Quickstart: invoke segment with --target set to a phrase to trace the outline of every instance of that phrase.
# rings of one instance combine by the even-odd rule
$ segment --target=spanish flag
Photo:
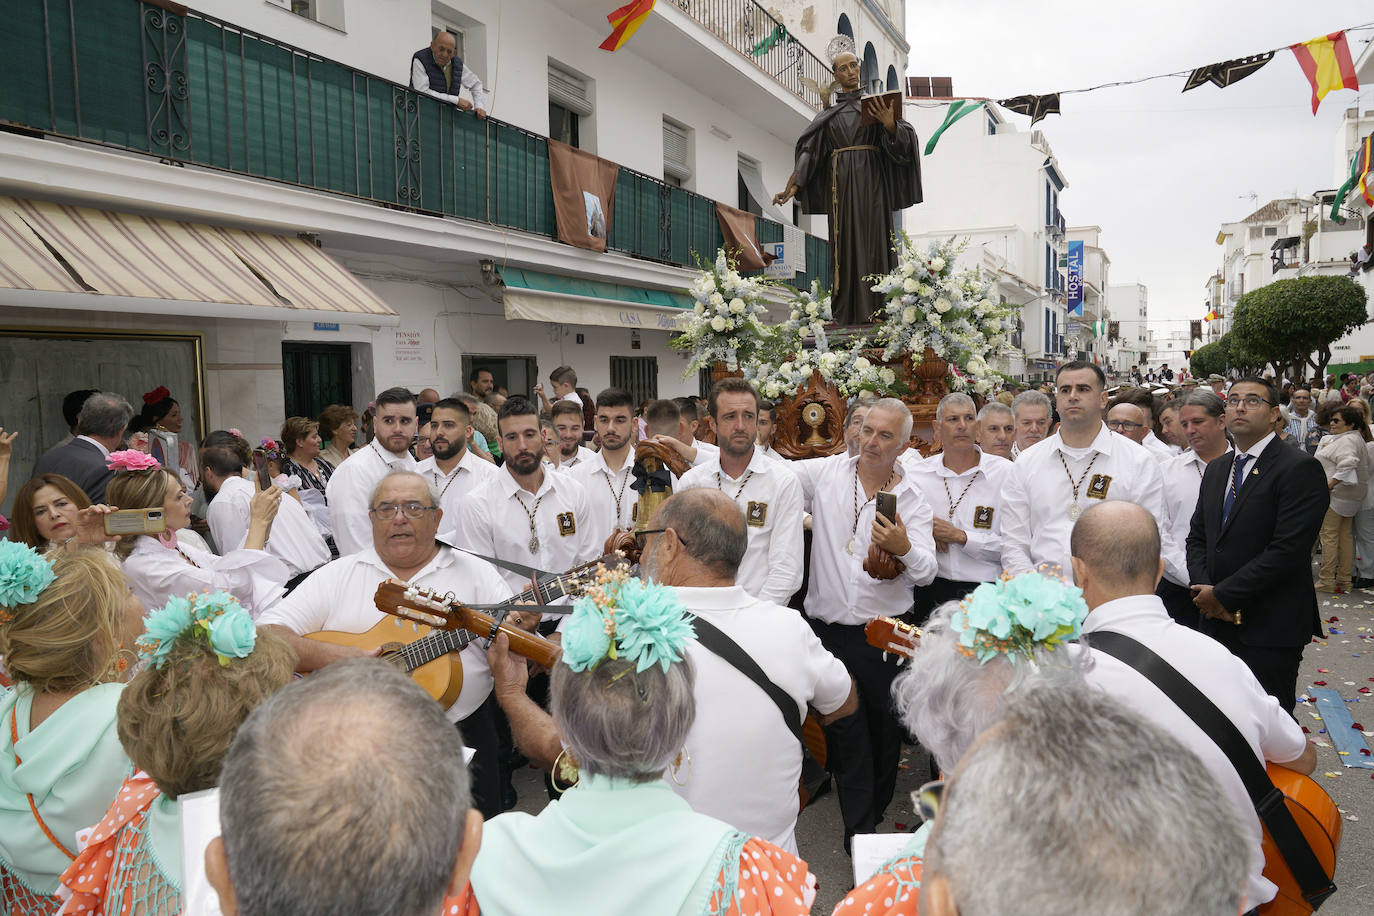
[[[1219,319],[1223,316],[1218,310],[1214,309],[1208,312],[1204,317],[1203,321],[1209,321]]]
[[[1358,83],[1344,30],[1290,46],[1313,90],[1312,109],[1315,116],[1321,101],[1329,91],[1345,88],[1358,90]]]
[[[616,51],[629,39],[647,18],[655,4],[655,0],[633,0],[611,13],[607,17],[613,28],[612,32],[599,47],[608,51]]]

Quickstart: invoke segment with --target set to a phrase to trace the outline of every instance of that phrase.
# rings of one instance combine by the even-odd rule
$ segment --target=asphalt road
[[[1318,742],[1319,763],[1313,777],[1340,806],[1344,820],[1336,877],[1339,890],[1321,907],[1320,916],[1368,916],[1374,912],[1374,769],[1346,767],[1310,704],[1300,703],[1296,716]],[[1323,624],[1330,630],[1325,640],[1316,641],[1305,651],[1299,686],[1299,693],[1318,680],[1345,698],[1355,722],[1374,733],[1374,594],[1373,590],[1333,596],[1321,595]],[[800,815],[797,827],[798,850],[820,882],[814,914],[826,916],[853,885],[851,863],[842,848],[842,829],[835,792],[830,791]],[[907,748],[903,755],[896,794],[880,832],[911,831],[920,823],[910,800],[911,793],[929,778],[928,756],[919,748]],[[527,768],[518,773],[514,782],[520,795],[519,810],[538,812],[546,798],[540,773]],[[1364,734],[1355,735],[1367,747],[1374,747]],[[1358,692],[1367,686],[1369,695]]]

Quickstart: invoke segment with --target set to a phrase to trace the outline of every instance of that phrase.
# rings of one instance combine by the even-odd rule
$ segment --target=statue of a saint
[[[896,262],[892,248],[893,212],[919,203],[922,199],[917,136],[912,125],[900,118],[900,103],[891,107],[880,98],[861,103],[860,64],[856,55],[845,49],[832,58],[832,72],[840,88],[834,103],[820,112],[796,142],[795,168],[786,189],[772,199],[778,206],[796,196],[805,214],[828,214],[832,259],[832,308],[835,322],[841,326],[870,323],[874,312],[883,304],[883,295],[871,291],[867,276],[891,272]],[[863,124],[864,104],[875,123]]]

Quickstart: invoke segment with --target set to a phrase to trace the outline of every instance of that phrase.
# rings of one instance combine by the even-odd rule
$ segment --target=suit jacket
[[[1232,472],[1234,451],[1207,464],[1185,549],[1191,583],[1212,585],[1217,598],[1227,610],[1244,612],[1237,636],[1242,644],[1272,647],[1302,647],[1322,632],[1311,570],[1311,552],[1330,502],[1327,481],[1319,462],[1300,450],[1290,447],[1275,437],[1249,469],[1226,521],[1222,523],[1222,508]],[[1203,632],[1234,628],[1234,624],[1202,618]]]
[[[97,446],[90,442],[79,438],[74,438],[69,442],[43,453],[35,463],[33,474],[52,473],[67,477],[77,484],[95,504],[104,501],[106,487],[114,472],[106,466],[105,457]]]

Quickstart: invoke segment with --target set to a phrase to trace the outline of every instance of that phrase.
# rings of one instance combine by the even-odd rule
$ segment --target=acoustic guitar
[[[1266,763],[1267,775],[1284,797],[1286,805],[1326,875],[1334,875],[1334,866],[1342,835],[1342,819],[1338,808],[1321,786],[1308,776],[1273,763]],[[1260,916],[1303,916],[1315,910],[1304,897],[1287,863],[1265,826],[1263,831],[1262,846],[1264,861],[1263,876],[1279,888],[1274,900],[1257,907]],[[920,628],[888,617],[877,617],[865,626],[866,640],[870,645],[896,655],[899,661],[910,657],[921,635]]]

